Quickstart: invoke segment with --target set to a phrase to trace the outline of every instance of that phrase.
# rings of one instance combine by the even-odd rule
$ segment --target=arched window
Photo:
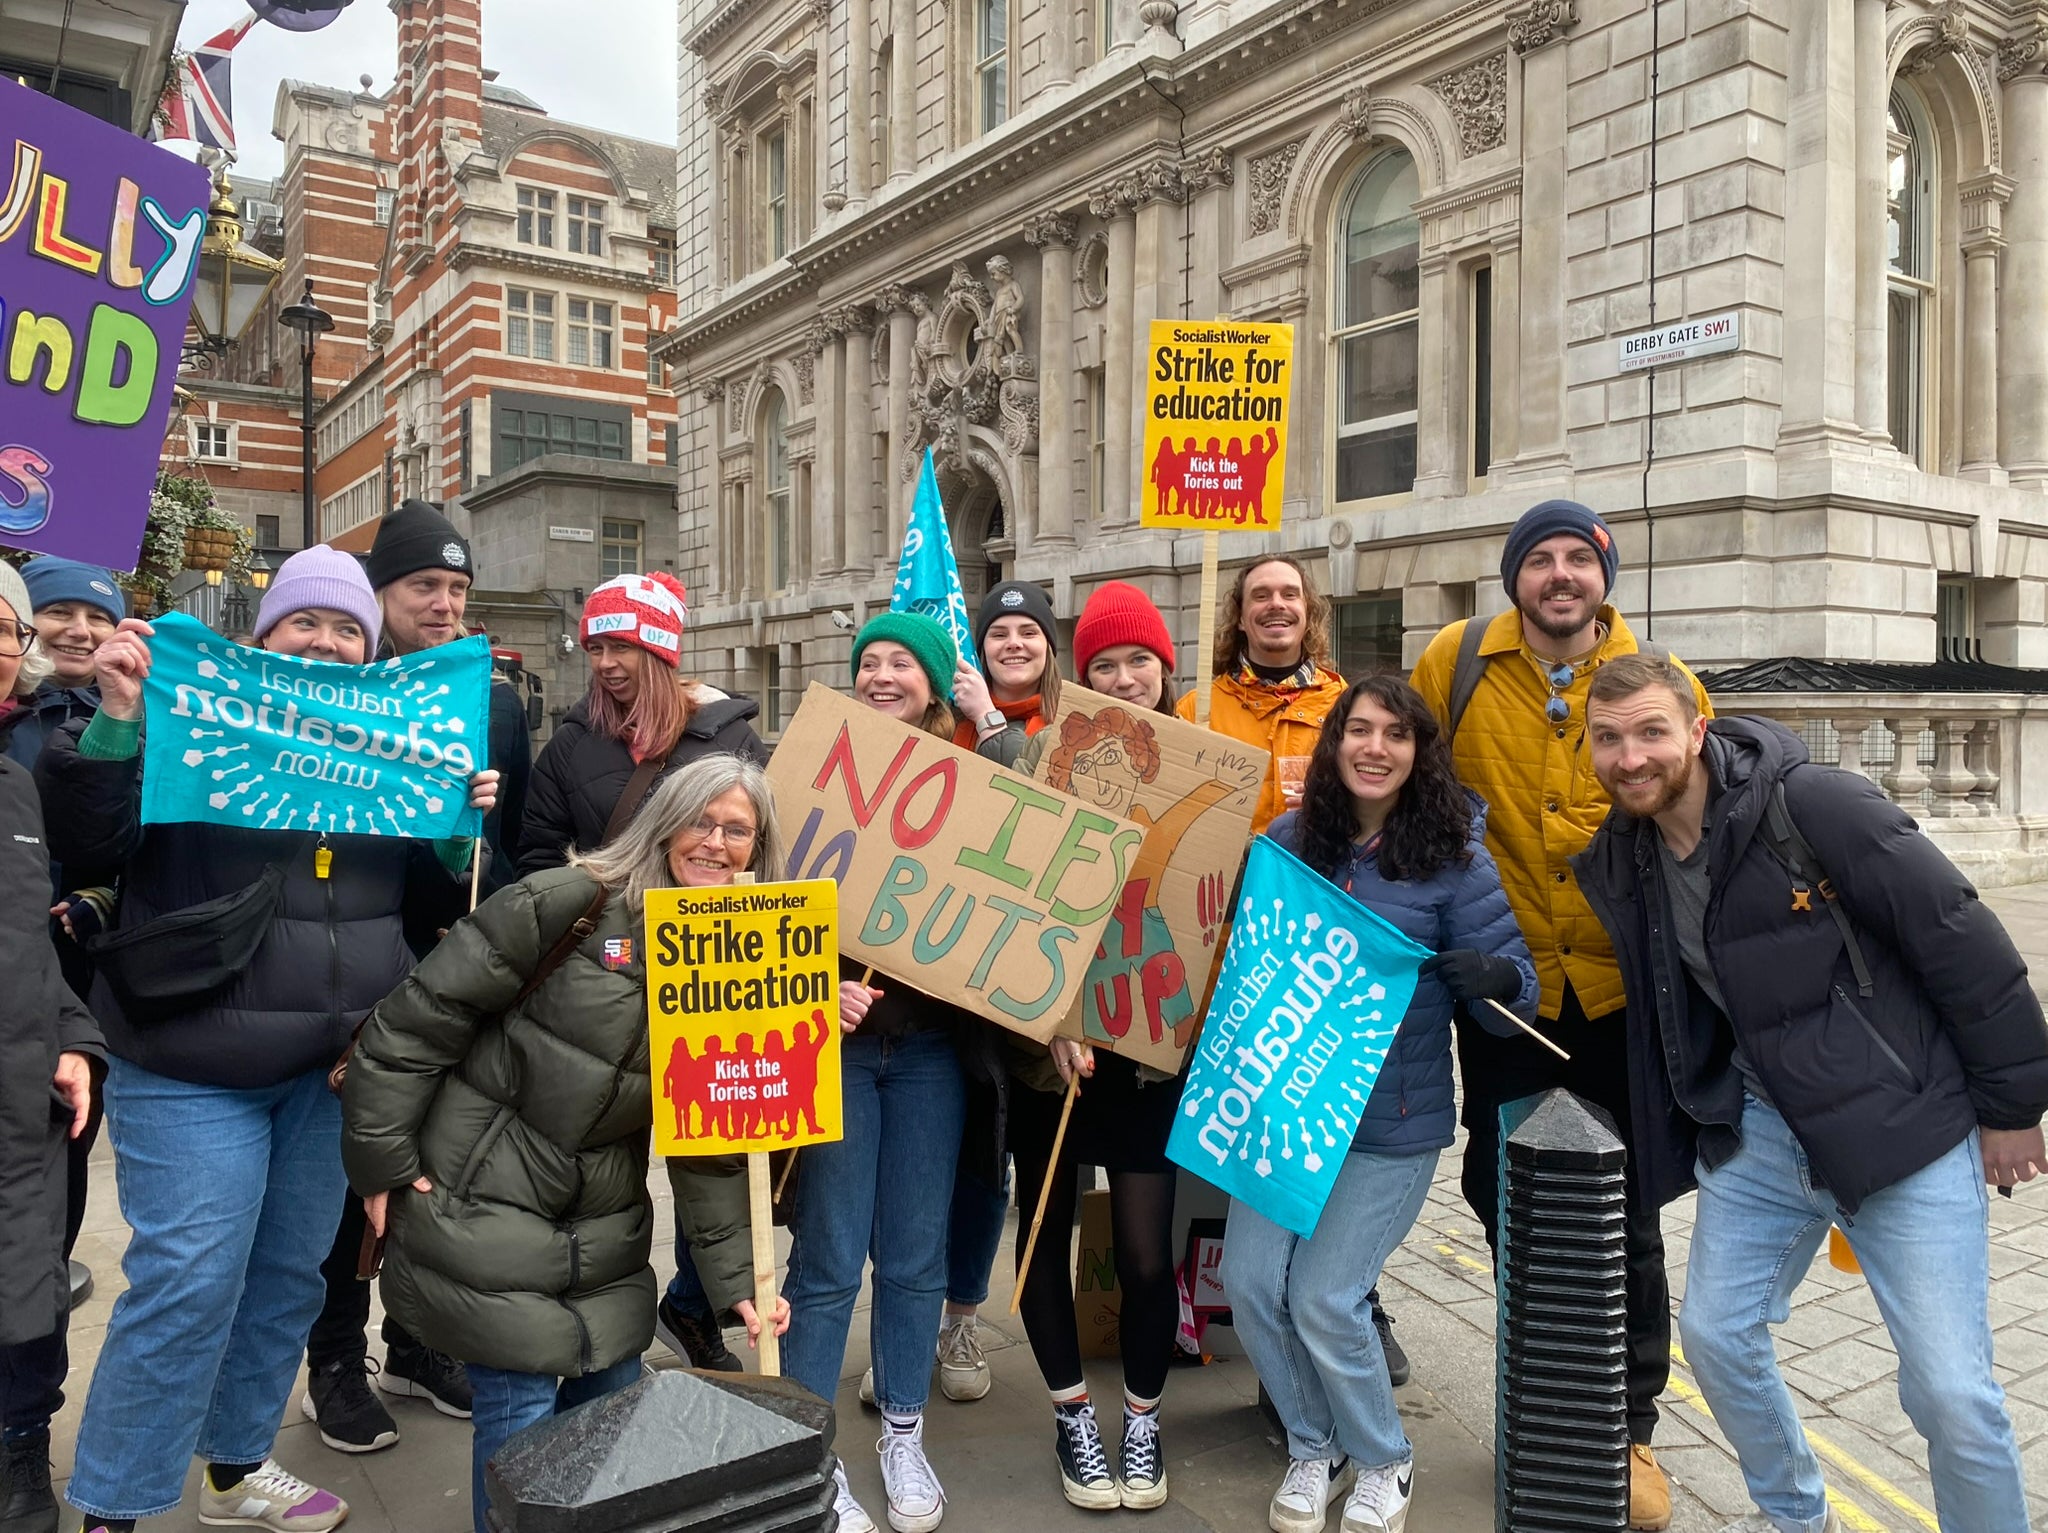
[[[1336,500],[1347,501],[1406,492],[1416,476],[1419,254],[1419,224],[1412,209],[1419,190],[1414,160],[1402,151],[1388,151],[1362,168],[1339,206],[1335,276]]]
[[[786,407],[779,391],[770,391],[763,409],[761,436],[763,459],[761,477],[768,524],[768,587],[773,593],[787,590],[794,584],[794,511]]]
[[[1934,351],[1935,277],[1932,139],[1915,104],[1901,91],[1890,98],[1887,247],[1887,424],[1894,447],[1925,469],[1934,467],[1928,439],[1930,363]]]

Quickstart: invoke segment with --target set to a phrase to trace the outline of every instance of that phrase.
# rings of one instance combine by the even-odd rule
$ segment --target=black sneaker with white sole
[[[355,1454],[369,1453],[389,1447],[399,1440],[397,1425],[370,1388],[369,1375],[378,1365],[365,1358],[346,1358],[324,1365],[310,1373],[308,1391],[301,1399],[303,1414],[317,1425],[322,1442],[336,1451]]]
[[[1411,1379],[1411,1365],[1405,1351],[1392,1334],[1393,1318],[1381,1307],[1378,1291],[1375,1287],[1368,1295],[1373,1323],[1387,1364],[1390,1384],[1396,1387],[1406,1385]]]
[[[1084,1402],[1074,1405],[1056,1404],[1054,1408],[1056,1426],[1055,1449],[1065,1499],[1079,1508],[1099,1510],[1115,1509],[1123,1503],[1118,1483],[1112,1473],[1092,1405]]]
[[[425,1400],[439,1413],[459,1419],[471,1418],[473,1391],[464,1364],[443,1353],[420,1345],[404,1346],[395,1343],[388,1346],[383,1368],[377,1379],[378,1387],[388,1395]]]
[[[1159,1433],[1159,1415],[1157,1409],[1140,1412],[1132,1410],[1127,1405],[1123,1413],[1123,1433],[1119,1450],[1120,1503],[1125,1509],[1146,1510],[1158,1507],[1167,1499],[1168,1485]]]

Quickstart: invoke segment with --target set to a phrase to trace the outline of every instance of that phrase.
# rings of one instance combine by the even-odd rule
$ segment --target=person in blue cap
[[[100,707],[93,661],[99,647],[128,613],[124,593],[109,569],[73,560],[46,555],[26,562],[20,572],[32,606],[37,652],[50,662],[51,673],[24,704],[0,726],[0,751],[31,770],[45,740],[67,721],[90,718]]]

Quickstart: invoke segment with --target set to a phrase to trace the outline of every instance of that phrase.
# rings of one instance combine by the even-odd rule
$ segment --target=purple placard
[[[209,197],[208,172],[150,143],[0,76],[0,371],[0,543],[127,570],[136,563],[171,405]]]

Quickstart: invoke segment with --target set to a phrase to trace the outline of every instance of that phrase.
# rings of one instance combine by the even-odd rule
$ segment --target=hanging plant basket
[[[146,619],[155,613],[157,605],[157,595],[154,585],[142,580],[132,582],[121,581],[122,588],[126,594],[130,615]]]
[[[197,571],[225,571],[238,552],[239,542],[237,533],[227,529],[203,526],[187,527],[184,536],[184,568]]]

